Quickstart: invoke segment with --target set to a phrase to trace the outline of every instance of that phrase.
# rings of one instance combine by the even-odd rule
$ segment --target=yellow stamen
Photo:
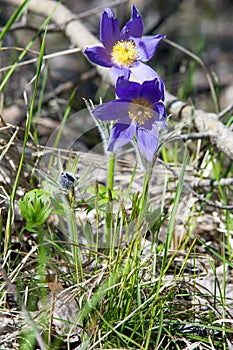
[[[139,124],[144,124],[146,120],[151,119],[153,116],[153,112],[152,105],[149,101],[142,97],[140,97],[131,101],[131,102],[128,109],[128,114],[132,121]]]
[[[130,41],[124,40],[120,40],[113,46],[112,53],[112,58],[114,63],[120,66],[127,67],[131,66],[136,60],[137,50],[136,51],[136,46],[133,40],[128,40]]]

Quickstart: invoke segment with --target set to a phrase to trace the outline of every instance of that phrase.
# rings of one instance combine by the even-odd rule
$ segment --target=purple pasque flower
[[[164,103],[164,86],[160,79],[156,78],[152,80],[145,81],[141,84],[127,80],[123,77],[119,77],[116,83],[116,93],[119,99],[110,101],[97,106],[93,111],[94,116],[102,120],[117,120],[112,129],[110,134],[110,138],[108,147],[108,151],[115,151],[122,147],[132,140],[135,134],[136,136],[139,150],[149,162],[152,162],[153,158],[158,147],[159,131],[160,129],[164,129],[166,125],[166,113]]]
[[[91,61],[98,65],[110,68],[113,79],[116,81],[119,76],[123,76],[129,79],[130,73],[134,74],[136,78],[143,81],[146,80],[151,80],[159,76],[154,70],[142,62],[146,62],[152,58],[160,42],[166,35],[147,36],[143,37],[142,35],[144,26],[142,18],[135,5],[132,5],[132,18],[120,31],[118,21],[114,16],[114,12],[109,8],[105,9],[100,22],[100,40],[104,46],[95,46],[84,51],[90,60]]]

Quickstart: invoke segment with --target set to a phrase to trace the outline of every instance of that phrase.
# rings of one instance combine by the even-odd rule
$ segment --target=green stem
[[[144,176],[144,178],[143,189],[141,198],[140,203],[140,211],[142,214],[144,210],[147,202],[148,197],[148,193],[149,185],[151,179],[152,173],[152,167],[150,167],[146,172]]]
[[[140,230],[141,224],[143,223],[145,216],[145,210],[148,205],[148,198],[149,188],[150,182],[157,157],[157,153],[155,154],[153,159],[151,163],[142,158],[140,158],[141,156],[139,152],[137,152],[139,157],[139,160],[143,166],[144,170],[144,180],[143,185],[142,194],[139,200],[138,211],[137,224],[136,222],[135,232],[139,232]]]
[[[114,181],[115,161],[115,153],[111,152],[109,156],[108,173],[107,194],[108,192],[108,201],[106,209],[105,229],[105,241],[106,245],[110,247],[112,242],[113,226],[112,204],[112,193],[114,185]]]
[[[68,226],[68,235],[72,250],[73,258],[74,263],[76,271],[76,280],[77,284],[84,281],[84,278],[82,266],[82,257],[79,244],[79,238],[78,231],[74,206],[70,204],[67,200],[65,196],[63,197],[63,202],[65,206],[67,222]]]
[[[111,152],[109,156],[108,174],[108,180],[107,187],[111,192],[113,189],[114,183],[114,179],[115,163],[115,153],[113,152]]]
[[[143,188],[141,197],[139,203],[139,210],[136,224],[135,228],[135,232],[140,232],[140,228],[142,223],[143,223],[145,215],[145,211],[148,201],[149,186],[152,174],[153,167],[149,167],[145,173],[144,178]]]

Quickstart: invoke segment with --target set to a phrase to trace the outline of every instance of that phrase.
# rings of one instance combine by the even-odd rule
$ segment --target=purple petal
[[[161,79],[157,73],[150,67],[148,65],[141,63],[143,62],[138,61],[137,64],[134,65],[130,67],[130,69],[131,73],[135,75],[136,78],[142,81],[149,80],[154,80],[155,78],[159,78]]]
[[[149,162],[152,162],[154,156],[158,146],[158,136],[159,138],[157,127],[153,128],[153,132],[149,131],[142,127],[137,127],[136,134],[137,134],[137,138],[138,146],[140,151],[145,157]]]
[[[104,48],[99,46],[95,46],[91,48],[87,48],[84,52],[86,54],[90,61],[96,64],[106,67],[112,67],[113,63],[111,61],[111,56],[109,52]]]
[[[131,141],[135,133],[136,129],[135,125],[129,124],[131,125],[128,125],[120,123],[116,123],[112,129],[111,132],[110,137],[110,141],[108,147],[108,151],[115,151],[127,144],[130,140]]]
[[[161,95],[161,100],[164,101],[165,99],[165,86],[163,81],[157,73],[158,79],[158,88],[160,89]]]
[[[141,61],[146,61],[150,60],[153,56],[160,42],[165,36],[166,35],[159,35],[159,34],[155,36],[146,36],[139,39],[140,38],[133,38],[133,39],[137,47],[137,51],[139,55]]]
[[[149,110],[147,110],[151,113],[152,117],[151,118],[146,120],[143,125],[139,125],[138,127],[142,127],[147,130],[153,133],[153,127],[160,128],[160,124],[162,125],[164,124],[164,120],[161,119],[162,117],[157,109],[153,107],[153,109]],[[157,133],[157,130],[156,131]]]
[[[130,70],[126,68],[117,66],[115,65],[113,65],[110,70],[111,76],[114,82],[116,82],[118,78],[123,76],[124,77],[127,79],[129,79],[130,74]]]
[[[157,89],[159,90],[161,98],[160,96],[160,98],[163,102],[165,98],[165,86],[163,81],[157,72],[155,72],[156,76],[157,76],[156,81],[157,79]],[[153,102],[155,102],[154,100]]]
[[[142,86],[138,83],[129,81],[130,80],[123,78],[125,77],[119,77],[116,83],[116,93],[119,98],[123,100],[130,101],[131,101],[134,99],[139,97],[141,93]]]
[[[158,102],[153,105],[153,109],[156,114],[155,117],[155,121],[156,125],[157,125],[162,129],[164,129],[166,125],[166,110],[164,104],[162,102]]]
[[[134,37],[135,38],[141,38],[143,33],[144,24],[141,16],[135,5],[133,5],[132,8],[132,18],[123,28],[121,32],[121,39],[126,40],[128,40],[130,36]]]
[[[163,99],[164,95],[164,91],[161,88],[161,84],[159,79],[155,79],[153,80],[148,80],[143,82],[142,87],[141,96],[144,97],[152,103],[158,102],[158,101]]]
[[[129,123],[130,125],[130,120],[128,116],[128,110],[129,104],[130,103],[119,100],[115,100],[104,103],[96,107],[92,112],[96,118],[98,118],[102,120],[115,120],[119,119],[124,123],[128,125]]]
[[[102,16],[100,24],[100,39],[104,46],[111,52],[112,50],[113,45],[119,40],[120,40],[120,31],[118,23],[118,19],[114,19],[114,13],[110,8],[106,8]]]

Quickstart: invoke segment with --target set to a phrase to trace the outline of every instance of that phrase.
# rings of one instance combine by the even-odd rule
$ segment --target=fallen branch
[[[212,201],[204,197],[200,194],[195,191],[192,187],[196,187],[192,185],[198,185],[198,182],[190,184],[185,182],[183,182],[183,187],[187,189],[188,191],[192,193],[193,196],[197,198],[200,202],[204,202],[205,203],[211,207],[222,210],[226,209],[227,210],[233,210],[233,205],[223,205],[219,203],[215,202]],[[161,164],[167,169],[178,179],[179,179],[179,175],[169,164],[164,162],[160,159],[156,160]],[[221,185],[231,185],[232,181],[232,179],[223,179],[227,181],[226,182],[222,182]],[[212,183],[215,184],[215,181],[211,180]],[[200,185],[202,182],[204,180],[200,180]],[[217,185],[217,180],[216,183]]]
[[[180,120],[188,124],[192,123],[198,132],[203,133],[209,133],[210,141],[212,145],[216,146],[218,150],[223,152],[231,158],[233,158],[233,136],[232,131],[227,128],[219,119],[219,115],[212,113],[208,113],[198,109],[196,109],[192,106],[180,101],[174,96],[166,92],[166,104],[168,112],[182,119]],[[57,26],[61,29],[69,39],[72,45],[79,47],[82,50],[88,47],[99,44],[98,39],[89,32],[89,31],[75,16],[72,11],[65,6],[51,0],[31,0],[28,5],[28,9],[39,15],[47,16],[53,12],[52,19]],[[103,78],[105,80],[112,84],[112,81],[108,69],[98,66],[96,68],[98,72]],[[23,0],[4,0],[2,1],[18,7],[22,4]]]
[[[174,96],[166,92],[166,96],[167,112],[175,116],[185,123],[189,125],[193,123],[194,127],[201,133],[205,133],[209,134],[210,143],[216,146],[218,150],[223,152],[231,158],[233,158],[233,135],[232,131],[228,128],[219,120],[219,115],[212,113],[208,113],[202,110],[196,109],[192,106],[180,101]]]

